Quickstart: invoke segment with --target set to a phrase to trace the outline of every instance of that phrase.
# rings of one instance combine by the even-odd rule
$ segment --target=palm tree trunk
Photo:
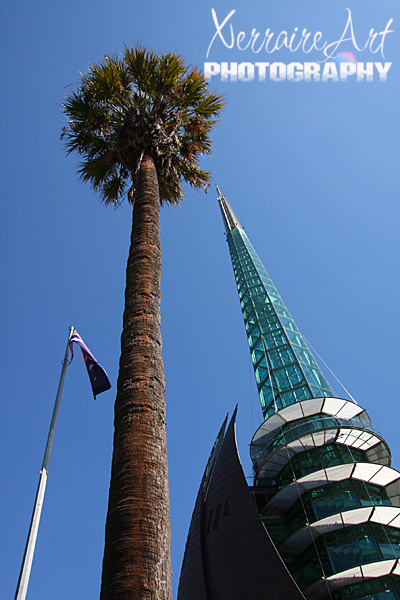
[[[128,260],[120,363],[115,408],[115,422],[114,443],[100,600],[172,600],[171,579],[172,572],[170,553],[171,540],[170,527],[167,452],[166,443],[165,384],[161,346],[160,322],[161,277],[160,208],[157,174],[152,157],[144,156],[137,178],[130,250]]]

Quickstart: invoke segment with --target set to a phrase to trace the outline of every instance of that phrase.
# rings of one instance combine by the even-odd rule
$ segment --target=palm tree
[[[106,528],[101,591],[101,600],[171,600],[171,586],[170,529],[167,450],[166,446],[165,385],[161,347],[160,320],[161,278],[160,207],[163,203],[178,204],[183,196],[181,180],[200,190],[208,185],[210,174],[199,167],[199,156],[211,153],[210,133],[224,104],[220,95],[208,91],[206,78],[196,68],[186,67],[180,57],[172,53],[158,55],[143,47],[125,50],[123,57],[107,56],[98,64],[92,64],[86,74],[81,76],[78,90],[69,93],[63,105],[68,121],[63,133],[68,153],[76,151],[82,158],[79,170],[80,177],[100,193],[104,204],[118,206],[125,197],[133,206],[131,242],[127,266],[125,301],[119,372],[115,408],[113,457]]]

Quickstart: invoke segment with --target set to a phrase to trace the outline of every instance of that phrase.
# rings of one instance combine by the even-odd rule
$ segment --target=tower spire
[[[284,407],[314,397],[336,397],[322,373],[304,339],[250,241],[240,224],[230,205],[217,186],[218,200],[222,214],[247,335],[263,413],[265,419]]]
[[[227,233],[227,239],[265,420],[260,424],[251,441],[250,450],[254,474],[253,484],[247,486],[238,455],[234,431],[235,412],[225,434],[222,428],[215,444],[200,487],[188,535],[177,600],[244,600],[284,598],[288,600],[369,599],[374,598],[397,599],[400,570],[400,473],[390,467],[391,457],[387,444],[373,427],[365,410],[355,403],[335,396],[315,361],[304,339],[226,199],[217,187],[218,197]],[[259,519],[254,519],[257,506]]]
[[[218,200],[222,215],[227,236],[231,230],[237,227],[243,229],[240,224],[237,218],[225,196],[223,196],[220,189],[218,185],[216,185],[217,192],[218,196]]]

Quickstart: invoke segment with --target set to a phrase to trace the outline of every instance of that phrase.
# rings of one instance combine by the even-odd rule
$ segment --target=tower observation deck
[[[217,191],[264,418],[251,440],[250,451],[254,474],[253,485],[248,486],[242,472],[234,438],[235,412],[225,434],[226,422],[219,433],[202,479],[188,536],[178,592],[178,600],[287,600],[294,598],[313,600],[400,600],[400,473],[392,468],[390,450],[362,407],[354,402],[336,397],[227,200],[217,186]]]

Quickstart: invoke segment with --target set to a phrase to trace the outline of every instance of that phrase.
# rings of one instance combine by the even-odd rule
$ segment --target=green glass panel
[[[372,535],[362,535],[362,537],[355,539],[349,539],[338,544],[327,544],[327,552],[331,562],[334,572],[340,572],[361,564],[373,562],[381,560],[381,555],[374,539]]]
[[[355,600],[398,600],[399,598],[397,592],[393,589],[389,589],[382,591],[378,592],[374,592],[370,594],[359,596],[360,595],[355,596],[353,593],[351,596],[346,596],[346,598],[353,598]],[[343,595],[342,598],[345,598]]]
[[[253,364],[257,364],[260,360],[264,360],[265,362],[265,355],[263,351],[253,350],[251,354]]]
[[[249,344],[252,347],[256,345],[257,343],[261,342],[261,346],[262,348],[262,344],[261,340],[260,335],[250,335],[248,336]]]
[[[294,348],[294,349],[296,353],[296,348],[299,347],[308,350],[307,344],[306,343],[304,339],[300,334],[295,332],[291,330],[288,330],[287,333],[288,337]]]
[[[263,352],[264,354],[264,347],[262,342],[261,337],[257,339],[256,340],[252,346],[253,346],[252,350],[255,349],[256,349]]]
[[[312,397],[311,393],[307,386],[303,386],[295,390],[288,392],[281,392],[282,403],[285,407],[295,403],[301,401],[308,399]]]
[[[279,320],[276,316],[269,316],[271,317],[261,319],[259,323],[260,330],[264,333],[268,333],[271,331],[281,328],[281,326]]]
[[[256,363],[256,367],[260,367],[264,368],[268,370],[268,367],[266,357],[264,352],[260,360]]]
[[[365,453],[361,450],[352,448],[351,453],[347,452],[347,447],[340,444],[331,444],[319,447],[295,455],[276,478],[279,489],[284,487],[293,480],[293,475],[298,479],[314,471],[336,465],[357,462],[368,462]],[[324,495],[339,492],[353,486],[360,501],[360,506],[366,505],[366,500],[371,498],[368,505],[379,504],[391,505],[383,488],[369,484],[367,488],[359,489],[359,483],[350,482],[346,480],[330,484],[309,492],[315,503],[316,517],[321,518],[328,515],[323,515],[324,505]],[[269,454],[273,449],[301,434],[309,431],[309,426],[305,423],[291,430],[284,430],[278,438],[265,451],[265,455]]]
[[[286,364],[293,363],[296,359],[294,353],[288,345],[279,349],[271,350],[268,353],[268,355],[272,368],[277,368]]]
[[[310,387],[313,397],[335,397],[336,395],[332,392],[331,388],[323,388],[315,386],[310,385]]]
[[[265,333],[263,337],[265,343],[268,348],[279,347],[287,344],[287,339],[282,330],[276,330],[278,331],[267,333]]]
[[[342,588],[333,593],[332,600],[344,600],[357,598],[359,600],[398,600],[398,595],[395,591],[400,589],[400,578],[395,576],[387,576],[367,580]]]
[[[349,482],[345,481],[343,486],[336,490],[317,490],[317,493],[311,494],[312,498],[312,505],[315,512],[315,516],[317,520],[322,519],[331,515],[361,507],[355,491],[349,486]],[[324,495],[323,499],[320,494]],[[333,466],[336,463],[332,463]]]
[[[296,565],[300,574],[301,582],[301,587],[304,589],[311,585],[323,577],[323,575],[328,576],[332,574],[332,567],[326,552],[319,550],[318,555],[314,545],[311,545],[295,562]]]
[[[282,517],[263,517],[262,521],[273,541],[276,546],[278,546],[286,540],[288,536],[288,532],[285,521]]]
[[[270,303],[266,303],[265,301],[260,304],[255,303],[255,312],[258,318],[261,319],[265,317],[269,317],[274,313],[273,308]]]
[[[286,406],[316,396],[328,395],[334,395],[312,357],[306,344],[282,299],[261,262],[245,232],[238,227],[229,232],[227,237],[239,293],[240,300],[257,380],[264,417],[270,416],[272,406]],[[272,350],[284,346],[281,352],[268,355],[269,364],[261,364],[259,356],[254,351]],[[271,387],[271,380],[274,391],[274,395],[266,388]],[[308,372],[303,371],[305,366],[309,368]]]
[[[356,491],[350,486],[348,481],[340,482],[342,486],[326,486],[305,494],[293,506],[285,515],[285,520],[287,524],[288,530],[292,533],[305,526],[306,522],[306,514],[310,524],[320,519],[348,510],[359,508],[360,504]],[[324,501],[321,497],[324,496]]]
[[[266,379],[270,378],[269,377],[269,373],[267,369],[265,369],[258,367],[256,370],[256,377],[257,383],[264,383]]]
[[[306,365],[312,366],[318,368],[314,358],[309,350],[302,348],[298,347],[297,349],[296,347],[296,353],[300,362],[304,363]]]
[[[250,334],[254,331],[256,335],[258,334],[259,336],[259,326],[258,324],[253,317],[251,317],[247,320],[246,327],[245,325],[247,333]]]
[[[289,389],[294,386],[305,383],[304,377],[302,371],[298,365],[292,365],[292,366],[275,369],[274,373],[279,389],[284,390]]]

